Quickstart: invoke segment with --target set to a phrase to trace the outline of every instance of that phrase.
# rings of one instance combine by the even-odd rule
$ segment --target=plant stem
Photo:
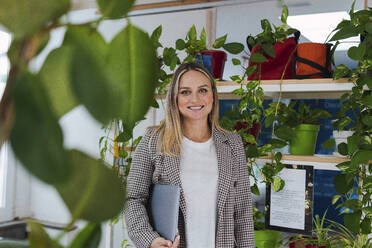
[[[72,228],[76,221],[77,220],[73,218],[68,225],[65,226],[65,227],[61,233],[59,233],[59,234],[55,239],[55,240],[58,244],[60,241],[66,234],[71,228],[72,230]]]

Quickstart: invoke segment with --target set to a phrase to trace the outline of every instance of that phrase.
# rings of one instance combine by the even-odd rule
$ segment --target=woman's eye
[[[207,89],[203,88],[201,90],[200,88],[200,93],[207,93],[209,91]]]
[[[180,92],[182,93],[180,94],[185,95],[189,95],[190,93],[190,91],[185,90]]]

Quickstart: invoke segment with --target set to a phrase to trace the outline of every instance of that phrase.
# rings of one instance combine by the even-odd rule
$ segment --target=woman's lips
[[[189,106],[188,109],[193,110],[200,110],[205,106],[203,105],[201,106]]]

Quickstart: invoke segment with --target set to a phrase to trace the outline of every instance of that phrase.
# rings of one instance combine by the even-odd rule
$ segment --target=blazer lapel
[[[232,176],[232,170],[231,159],[232,161],[231,149],[228,143],[228,140],[224,134],[215,129],[214,132],[214,138],[217,156],[219,177],[218,185],[217,208],[217,230],[220,223],[223,211],[229,192],[231,184]]]
[[[186,219],[186,204],[184,194],[181,183],[180,176],[180,156],[174,157],[168,155],[164,155],[164,165],[165,173],[167,174],[171,184],[180,186],[180,207],[183,214],[185,221]]]

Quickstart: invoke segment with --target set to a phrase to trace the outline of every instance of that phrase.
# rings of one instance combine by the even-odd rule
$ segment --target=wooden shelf
[[[331,78],[324,78],[320,79],[298,79],[282,80],[282,98],[301,99],[339,99],[345,92],[351,92],[354,83],[349,82],[347,78],[343,79],[335,80]],[[217,83],[217,88],[219,99],[239,99],[239,97],[231,93],[234,89],[239,89],[240,85],[232,81],[221,81]],[[261,86],[264,91],[266,99],[276,99],[279,97],[280,87],[280,80],[261,80]],[[156,99],[164,99],[166,95],[157,95]],[[244,87],[248,82],[244,82]]]
[[[138,1],[134,7],[133,6],[132,10],[138,10],[149,9],[160,8],[169,7],[186,5],[195,4],[207,3],[214,2],[220,2],[224,0],[177,0],[173,1],[167,0],[163,1],[159,0],[157,1]]]
[[[314,166],[314,169],[333,170],[340,170],[335,166],[338,164],[343,162],[350,161],[348,158],[343,157],[339,157],[328,155],[316,155],[312,156],[298,155],[294,155],[284,154],[281,161],[283,163],[295,164],[304,165],[310,165]],[[268,156],[264,156],[266,157],[261,157],[256,160],[259,162],[260,164],[260,162],[264,163],[270,161],[270,157]]]
[[[353,86],[353,83],[349,82],[347,78],[343,79],[335,80],[331,78],[324,78],[320,79],[295,79],[283,80],[281,85],[281,80],[265,80],[261,81],[261,86],[265,93],[265,98],[279,98],[280,86],[282,89],[282,98],[307,99],[313,98],[338,99],[346,92],[350,92]],[[240,85],[232,81],[222,81],[217,83],[217,88],[220,99],[238,99],[239,97],[231,93],[234,90],[240,88]],[[244,85],[247,85],[245,81]]]

